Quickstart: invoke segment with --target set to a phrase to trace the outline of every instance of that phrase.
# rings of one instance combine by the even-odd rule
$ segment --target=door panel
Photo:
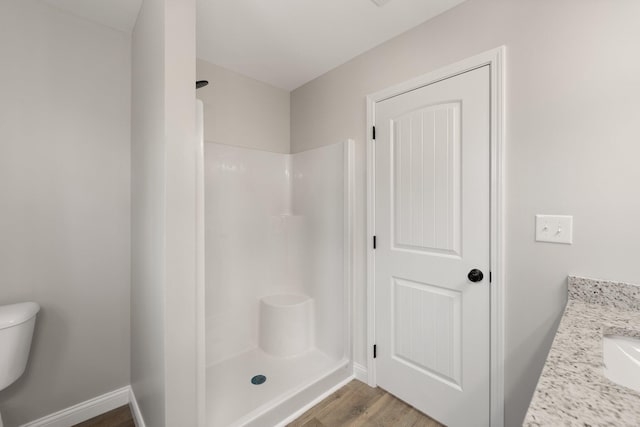
[[[456,126],[460,119],[460,103],[448,103],[428,107],[409,112],[391,120],[393,168],[393,183],[391,187],[394,219],[393,240],[395,249],[404,248],[459,255],[460,245],[460,158],[460,134]]]
[[[490,137],[489,72],[488,65],[376,103],[375,186],[375,225],[377,244],[375,261],[376,371],[378,385],[448,426],[489,426],[490,310],[489,304],[490,228]],[[466,276],[474,267],[484,272],[484,280],[473,284]]]
[[[426,284],[393,277],[392,329],[392,357],[425,374],[460,388],[461,379],[461,292]]]

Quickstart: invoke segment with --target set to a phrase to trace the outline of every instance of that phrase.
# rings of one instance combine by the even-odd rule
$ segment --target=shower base
[[[333,359],[322,352],[314,349],[302,355],[288,358],[274,357],[257,348],[208,367],[206,373],[207,409],[207,427],[243,426],[248,425],[275,425],[314,400],[320,395],[350,377],[347,359],[339,360]],[[252,384],[252,378],[257,375],[263,375],[267,378],[264,383],[257,385]]]

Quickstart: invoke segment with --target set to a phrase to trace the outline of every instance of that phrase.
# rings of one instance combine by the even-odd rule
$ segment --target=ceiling
[[[461,3],[466,0],[377,0],[381,7],[367,0],[197,0],[197,53],[199,58],[245,75],[287,90],[292,90],[356,56]],[[130,32],[134,26],[142,0],[42,0],[47,3],[80,16],[122,31]]]
[[[130,32],[133,28],[143,0],[43,0],[44,2],[69,12],[76,15],[118,30]]]
[[[392,0],[380,7],[368,0],[197,0],[197,52],[199,58],[284,89],[292,90],[362,53],[459,4],[465,0]]]

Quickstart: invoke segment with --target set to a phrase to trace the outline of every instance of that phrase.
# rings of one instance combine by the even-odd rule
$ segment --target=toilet
[[[10,385],[22,375],[26,367],[32,339],[36,316],[40,308],[39,305],[33,302],[15,304],[0,306],[0,391],[4,389]],[[3,427],[2,417],[0,413],[0,427]]]

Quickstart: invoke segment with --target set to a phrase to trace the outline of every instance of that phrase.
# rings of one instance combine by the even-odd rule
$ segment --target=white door
[[[490,84],[489,66],[485,66],[385,100],[375,104],[375,228],[376,238],[375,263],[376,373],[378,385],[435,419],[449,426],[488,426],[490,409]]]

